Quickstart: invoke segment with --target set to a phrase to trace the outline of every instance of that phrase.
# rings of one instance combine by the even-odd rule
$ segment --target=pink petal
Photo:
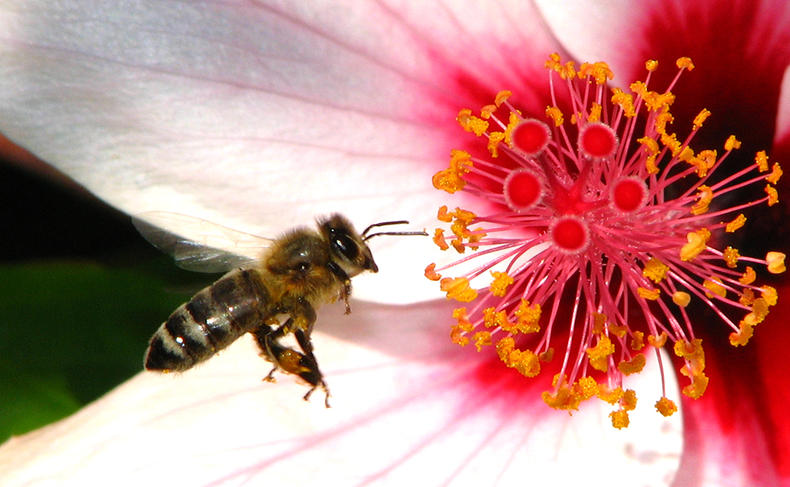
[[[505,370],[489,356],[460,349],[435,330],[435,315],[448,312],[443,303],[404,307],[356,304],[353,316],[345,317],[339,305],[321,315],[324,334],[315,337],[316,352],[332,392],[332,409],[324,409],[320,391],[308,403],[299,399],[306,389],[279,375],[277,385],[259,382],[269,369],[246,338],[203,366],[181,375],[160,376],[145,372],[72,417],[0,447],[0,465],[5,465],[3,486],[49,483],[56,485],[139,485],[154,480],[163,485],[253,485],[264,481],[293,485],[511,485],[522,482],[622,486],[668,484],[677,467],[681,445],[680,416],[661,421],[646,393],[633,415],[630,429],[615,431],[606,417],[608,409],[591,404],[571,417],[542,405],[535,384]],[[657,391],[661,384],[653,363],[652,371],[642,375],[636,387]],[[395,340],[408,345],[382,353],[376,349]],[[669,389],[677,401],[677,385],[670,380]]]
[[[774,140],[775,144],[788,144],[790,140],[790,68],[786,68],[781,83],[777,117],[776,120],[775,139]]]

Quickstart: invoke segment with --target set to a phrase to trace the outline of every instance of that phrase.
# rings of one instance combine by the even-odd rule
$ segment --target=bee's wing
[[[259,256],[262,250],[271,245],[273,240],[236,230],[195,217],[163,211],[152,211],[143,213],[133,217],[132,222],[145,239],[159,249],[173,256],[178,266],[193,271],[214,273],[227,271],[239,267],[249,267]]]

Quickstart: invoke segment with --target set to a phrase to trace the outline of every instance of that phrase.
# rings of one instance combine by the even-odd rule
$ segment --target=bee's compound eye
[[[341,254],[349,260],[355,260],[359,254],[359,249],[357,244],[349,235],[342,233],[338,233],[333,236],[333,241],[332,241],[335,251]]]

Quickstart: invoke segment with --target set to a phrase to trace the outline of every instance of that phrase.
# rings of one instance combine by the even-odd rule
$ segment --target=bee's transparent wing
[[[198,218],[176,213],[160,211],[151,211],[134,216],[131,221],[145,239],[159,249],[173,256],[178,266],[191,271],[214,273],[227,271],[239,267],[249,267],[259,256],[262,250],[271,245],[273,240],[233,229]]]

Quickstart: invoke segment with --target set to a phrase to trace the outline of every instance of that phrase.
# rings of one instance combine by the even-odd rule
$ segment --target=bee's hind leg
[[[313,349],[307,332],[298,328],[294,333],[298,343],[304,354],[278,343],[278,339],[290,332],[293,320],[289,319],[275,330],[265,324],[253,331],[256,341],[267,359],[273,363],[274,367],[263,380],[270,382],[275,382],[274,373],[279,370],[298,376],[312,387],[303,398],[307,401],[316,388],[320,387],[326,392],[325,406],[329,407],[328,399],[329,392],[312,351]]]
[[[295,335],[297,342],[302,349],[306,360],[309,360],[312,370],[309,379],[300,374],[303,379],[312,384],[312,388],[304,395],[304,400],[308,400],[315,389],[320,386],[323,390],[325,394],[325,407],[330,408],[329,399],[330,393],[327,385],[323,378],[323,375],[318,368],[317,361],[313,353],[313,348],[309,333],[303,330],[299,329],[295,331]]]

